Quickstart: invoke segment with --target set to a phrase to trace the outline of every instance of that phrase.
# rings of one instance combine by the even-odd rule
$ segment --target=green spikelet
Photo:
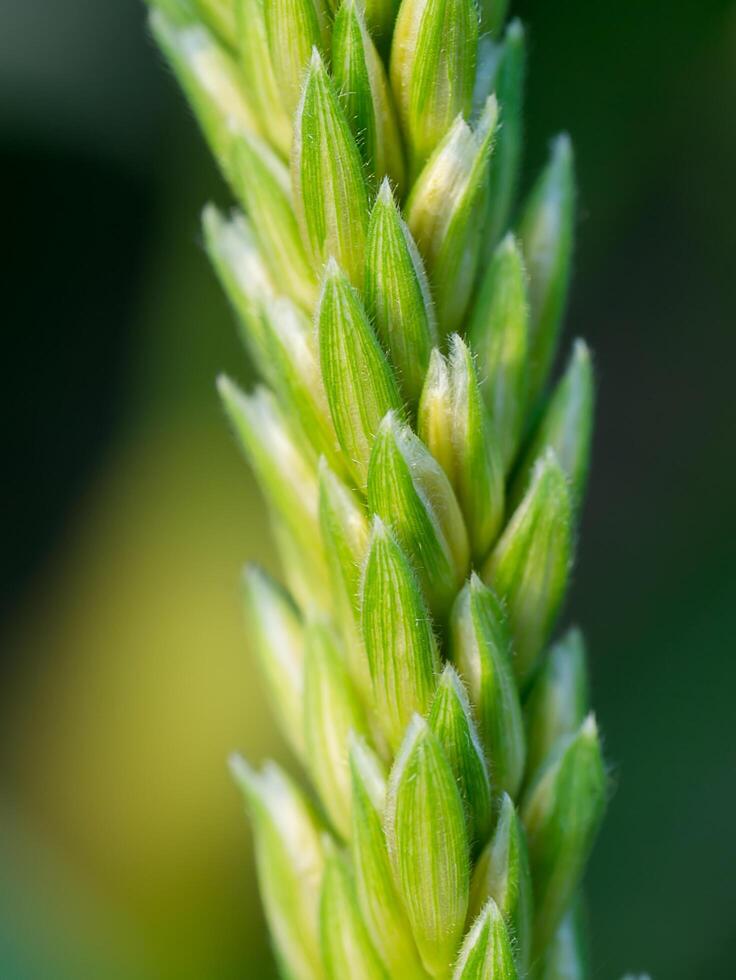
[[[526,50],[521,22],[506,23],[508,0],[150,0],[152,31],[180,83],[240,210],[226,217],[209,204],[202,217],[207,254],[236,315],[240,336],[262,383],[245,393],[226,377],[218,382],[224,409],[267,503],[285,585],[250,567],[243,580],[251,649],[282,734],[310,783],[313,802],[271,763],[259,773],[239,759],[232,766],[251,815],[261,891],[279,968],[287,980],[555,980],[588,975],[579,910],[582,878],[608,795],[599,739],[590,711],[583,639],[578,629],[554,636],[564,608],[589,467],[595,384],[588,347],[578,339],[559,378],[551,377],[561,336],[572,262],[575,198],[572,145],[566,135],[553,142],[549,162],[530,189],[519,187]]]

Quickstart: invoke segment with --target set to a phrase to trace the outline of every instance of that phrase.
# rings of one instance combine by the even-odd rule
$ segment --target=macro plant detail
[[[283,568],[283,586],[253,566],[242,577],[249,628],[279,726],[312,786],[308,793],[273,762],[258,770],[238,756],[231,763],[251,815],[261,893],[280,970],[294,980],[585,978],[587,972],[580,882],[606,805],[607,783],[596,722],[589,710],[584,641],[578,629],[554,636],[570,576],[591,445],[594,390],[591,356],[577,339],[559,381],[551,383],[568,293],[575,218],[573,154],[566,135],[552,141],[549,161],[524,201],[517,202],[525,63],[524,30],[517,20],[507,25],[505,0],[300,0],[151,0],[151,29],[183,89],[240,208],[225,216],[209,204],[203,214],[204,242],[262,383],[248,393],[224,376],[217,383],[226,412],[264,494]]]

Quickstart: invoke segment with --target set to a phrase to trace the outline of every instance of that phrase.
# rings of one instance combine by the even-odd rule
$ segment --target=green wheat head
[[[262,896],[280,969],[293,980],[573,979],[586,976],[580,882],[605,807],[606,779],[595,720],[589,713],[584,643],[575,628],[549,646],[568,583],[590,449],[594,387],[589,349],[577,340],[560,381],[549,388],[568,291],[574,224],[573,158],[568,137],[553,141],[549,162],[517,213],[525,54],[523,29],[517,20],[504,29],[505,0],[395,0],[154,0],[150,24],[242,209],[226,217],[210,206],[204,211],[204,240],[263,384],[247,394],[225,377],[218,382],[224,406],[266,498],[287,587],[253,567],[243,574],[249,625],[276,716],[315,793],[312,800],[274,763],[257,772],[239,757],[231,764],[251,813]]]

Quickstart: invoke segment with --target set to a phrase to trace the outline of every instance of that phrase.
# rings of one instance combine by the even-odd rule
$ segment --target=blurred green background
[[[214,980],[272,976],[254,882],[249,833],[223,761],[233,746],[256,758],[285,752],[269,725],[239,609],[237,579],[244,558],[274,564],[260,500],[220,417],[211,382],[220,368],[247,379],[250,372],[200,245],[198,214],[205,200],[229,201],[179,95],[147,36],[142,7],[133,0],[7,0],[0,9],[0,153],[2,158],[4,310],[2,572],[0,725],[0,976],[5,980]],[[600,389],[594,472],[570,609],[589,634],[595,699],[616,789],[589,876],[595,978],[648,969],[656,980],[725,980],[736,975],[736,840],[733,829],[736,800],[736,488],[734,366],[736,359],[736,5],[714,0],[621,0],[616,4],[527,2],[516,5],[530,32],[527,181],[542,161],[549,136],[566,127],[576,144],[581,190],[576,282],[567,335],[585,334],[596,352]]]

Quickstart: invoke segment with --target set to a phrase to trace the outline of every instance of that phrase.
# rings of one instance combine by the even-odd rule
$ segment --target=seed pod
[[[320,491],[320,521],[324,537],[330,553],[335,574],[333,580],[337,592],[345,595],[353,612],[357,615],[359,611],[360,570],[363,564],[368,548],[370,529],[364,507],[355,493],[350,490],[323,461],[319,469]]]
[[[588,712],[588,684],[584,641],[579,629],[572,629],[550,649],[535,680],[525,706],[525,713],[528,747],[528,772],[533,778],[560,738],[573,734],[577,730]]]
[[[274,387],[283,408],[300,432],[302,439],[309,449],[327,457],[331,464],[343,472],[342,458],[324,390],[316,348],[316,339],[312,324],[305,314],[287,299],[279,298],[265,303],[261,318],[269,357],[276,375]]]
[[[585,980],[589,975],[588,961],[589,959],[582,901],[578,897],[564,916],[547,949],[538,968],[538,980]],[[625,977],[624,980],[650,980],[643,977]]]
[[[440,331],[446,334],[458,329],[464,316],[475,282],[481,246],[481,234],[487,203],[488,166],[497,117],[496,97],[490,96],[474,131],[461,117],[457,117],[417,178],[407,204],[407,223],[424,258],[431,281]]]
[[[502,915],[491,897],[475,921],[464,941],[453,974],[453,980],[516,980],[518,975],[512,952],[512,947]]]
[[[233,776],[246,798],[254,830],[256,858],[260,891],[273,941],[279,957],[291,975],[299,980],[314,980],[322,976],[318,917],[319,895],[324,866],[324,854],[320,828],[311,808],[300,791],[275,763],[268,763],[260,773],[254,772],[240,756],[232,756],[230,766]]]
[[[302,243],[292,204],[288,169],[260,138],[239,132],[233,142],[234,164],[232,169],[235,192],[252,222],[253,230],[258,240],[261,253],[284,293],[306,310],[313,309],[317,294],[317,284]]]
[[[334,473],[323,458],[319,470],[319,516],[325,553],[329,570],[337,616],[346,645],[346,659],[351,676],[364,699],[369,699],[371,692],[371,680],[367,656],[359,629],[360,591],[360,573],[368,548],[370,528],[363,504],[342,480]]]
[[[292,159],[292,176],[295,206],[305,244],[315,269],[319,271],[330,256],[334,256],[355,286],[362,288],[365,244],[369,207],[360,154],[329,76],[318,52],[314,49],[305,80],[295,120]]]
[[[418,401],[428,364],[431,348],[437,339],[436,323],[423,263],[410,232],[402,218],[387,180],[383,180],[369,222],[366,253],[365,294],[367,308],[373,318],[378,336],[389,353],[396,369],[403,393],[413,406]]]
[[[288,157],[291,146],[292,130],[291,119],[282,102],[282,91],[277,83],[269,48],[264,6],[267,0],[234,0],[237,19],[237,46],[241,70],[258,116],[259,124],[271,143],[284,158]]]
[[[467,907],[469,882],[468,847],[462,801],[449,763],[438,740],[423,719],[416,714],[410,724],[389,778],[385,825],[390,857],[397,885],[404,901],[413,932],[424,966],[433,977],[444,977],[449,970],[462,936]]]
[[[396,890],[388,854],[383,826],[386,791],[385,779],[378,760],[363,741],[354,737],[350,741],[350,763],[352,778],[352,821],[353,825],[352,850],[358,899],[367,930],[390,976],[410,980],[426,980],[426,974],[421,965],[403,904]]]
[[[271,63],[283,106],[289,118],[293,117],[302,96],[304,76],[314,48],[319,46],[322,38],[319,9],[314,0],[263,0],[265,25]]]
[[[367,932],[360,913],[352,873],[343,855],[336,852],[328,857],[324,875],[320,904],[320,930],[322,951],[328,980],[344,980],[348,977],[358,980],[389,980]]]
[[[207,249],[217,273],[240,319],[241,336],[257,370],[276,392],[283,408],[288,414],[307,449],[324,454],[341,472],[342,461],[323,386],[315,349],[314,331],[306,315],[287,298],[276,295],[273,279],[263,263],[249,223],[237,213],[228,223],[211,205],[206,210],[203,219]]]
[[[363,573],[362,594],[362,633],[371,673],[376,711],[384,726],[386,736],[393,749],[397,749],[404,735],[407,724],[415,711],[423,714],[427,711],[435,688],[439,662],[430,616],[409,562],[391,533],[377,516],[373,524],[370,545]]]
[[[301,526],[304,546],[315,545],[320,551],[317,523],[317,488],[316,471],[313,458],[304,453],[271,393],[264,388],[257,388],[254,393],[246,395],[227,377],[221,375],[218,379],[218,389],[232,426],[266,496],[285,519],[293,516],[291,523],[296,531]]]
[[[551,449],[536,463],[530,486],[483,568],[483,577],[507,604],[516,657],[514,663],[517,678],[522,685],[527,681],[554,625],[568,583],[571,558],[570,498],[566,478]]]
[[[524,28],[518,18],[510,24],[506,32],[495,75],[495,93],[499,103],[499,125],[489,169],[488,211],[484,236],[482,265],[486,266],[498,241],[507,229],[510,215],[515,201],[522,153],[523,135],[523,97],[526,63]]]
[[[480,742],[466,690],[452,665],[448,664],[441,675],[428,717],[429,727],[439,739],[459,787],[465,810],[469,841],[472,850],[477,850],[487,839],[491,823],[491,785],[485,754]]]
[[[419,435],[444,469],[455,491],[465,519],[473,558],[478,561],[485,557],[501,526],[504,508],[504,485],[503,468],[497,443],[481,396],[472,356],[467,346],[457,334],[450,338],[449,360],[445,360],[437,349],[433,352],[420,404],[418,417]]]
[[[368,500],[370,509],[391,524],[403,549],[415,566],[430,610],[440,619],[444,617],[467,572],[468,562],[468,541],[463,519],[452,488],[443,471],[420,440],[407,427],[400,424],[392,413],[383,420],[376,436],[371,456],[368,477]]]
[[[305,635],[306,650],[304,672],[304,717],[307,764],[314,784],[333,825],[344,839],[349,838],[351,827],[350,805],[351,797],[348,761],[348,735],[351,729],[357,732],[365,732],[366,724],[362,709],[332,635],[328,628],[320,623],[309,623]]]
[[[290,589],[303,609],[322,605],[322,596],[328,595],[327,578],[318,520],[318,494],[316,464],[286,419],[272,394],[261,387],[247,396],[228,378],[221,376],[218,380],[218,389],[231,424],[256,476],[262,491],[271,508],[274,528],[279,545],[285,552],[284,568],[295,577],[289,580]]]
[[[511,798],[504,792],[494,833],[481,855],[473,873],[470,896],[469,918],[477,915],[490,898],[495,902],[503,917],[511,941],[517,968],[521,976],[527,976],[531,949],[533,904],[532,899],[532,884],[525,835]]]
[[[450,643],[453,662],[467,685],[482,739],[490,763],[494,788],[516,795],[524,773],[525,739],[521,709],[511,661],[511,641],[502,608],[493,594],[474,573],[457,598],[450,619]]]
[[[468,113],[471,105],[478,39],[478,15],[473,0],[402,0],[394,29],[390,66],[391,83],[411,156],[411,169],[415,175],[443,137],[457,116]]]
[[[303,702],[304,680],[304,645],[303,624],[298,610],[288,594],[260,568],[250,565],[243,572],[243,587],[249,626],[252,632],[254,647],[272,704],[282,733],[299,759],[304,760]]]
[[[528,367],[528,310],[526,276],[520,252],[513,236],[508,234],[496,249],[481,284],[468,329],[469,342],[478,359],[478,371],[483,394],[491,416],[505,470],[510,469],[522,435],[527,407]]]
[[[341,93],[347,119],[363,158],[367,173],[375,181],[387,175],[400,186],[404,179],[403,155],[394,106],[383,64],[367,30],[362,7],[354,0],[343,0],[335,18],[332,49],[333,73],[336,85]]]
[[[563,135],[553,142],[550,161],[531,192],[519,226],[519,235],[530,279],[530,404],[535,403],[544,386],[555,356],[569,288],[574,235],[575,187],[572,146],[568,137]]]
[[[355,477],[361,487],[365,486],[372,444],[382,418],[391,409],[399,409],[401,404],[395,378],[373,331],[358,294],[332,258],[327,265],[317,315],[321,370],[330,410],[337,435]]]
[[[272,385],[279,382],[270,354],[270,345],[263,315],[266,304],[276,297],[275,285],[261,254],[250,222],[242,215],[236,212],[228,219],[211,204],[204,209],[202,220],[206,249],[219,280],[238,317],[240,334],[257,371],[261,377]]]
[[[565,373],[556,388],[535,432],[530,446],[519,469],[518,487],[514,491],[520,497],[534,462],[548,446],[552,447],[569,480],[572,502],[575,510],[581,505],[586,488],[592,438],[594,405],[594,379],[590,351],[583,340],[577,340]]]
[[[187,97],[208,143],[226,179],[232,181],[232,147],[234,130],[258,131],[257,118],[235,60],[216,40],[213,35],[197,22],[179,23],[158,7],[150,13],[150,26],[157,42],[167,59]]]
[[[457,491],[455,455],[453,439],[453,396],[450,372],[446,358],[436,346],[432,351],[419,406],[417,422],[418,434]]]
[[[552,938],[580,881],[605,808],[606,796],[606,781],[596,723],[590,714],[577,732],[562,742],[526,794],[522,809],[522,819],[526,828],[535,900],[534,943],[533,952],[538,955]]]

